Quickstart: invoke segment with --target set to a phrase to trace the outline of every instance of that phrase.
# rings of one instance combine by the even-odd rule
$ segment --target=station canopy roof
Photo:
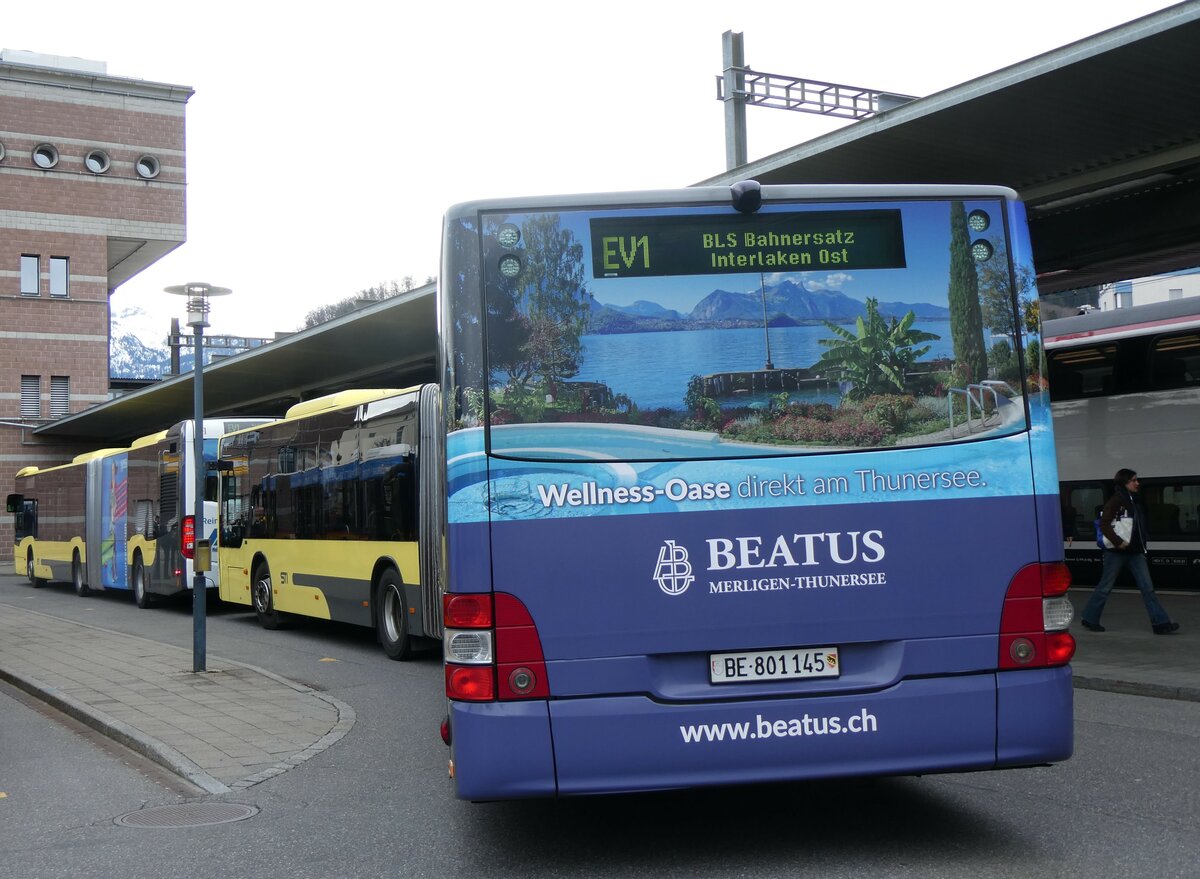
[[[1026,203],[1041,294],[1200,266],[1200,2],[1191,0],[867,119],[704,181],[708,185],[755,179],[762,183],[935,183],[1002,184],[1015,189]],[[754,113],[781,111],[747,107],[747,126],[752,140]]]
[[[858,122],[701,182],[705,186],[755,179],[762,183],[935,183],[1002,184],[1014,188],[1027,204],[1040,292],[1047,293],[1200,266],[1200,0],[1190,0],[1037,57]],[[436,333],[435,287],[428,285],[331,322],[205,367],[204,404],[208,415],[279,415],[294,402],[351,387],[399,387],[435,379]],[[35,429],[37,435],[106,443],[123,442],[192,416],[191,374],[170,379]]]
[[[430,284],[368,306],[343,317],[205,366],[203,377],[204,410],[207,416],[282,416],[288,407],[302,400],[355,387],[405,387],[435,379],[437,338],[435,285]],[[35,429],[36,435],[124,443],[193,416],[195,391],[190,371]]]

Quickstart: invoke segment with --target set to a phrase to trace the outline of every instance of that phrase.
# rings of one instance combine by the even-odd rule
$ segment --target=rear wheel
[[[92,591],[84,581],[84,577],[83,566],[77,549],[73,554],[72,563],[72,582],[75,592],[78,596],[85,597],[89,595]]]
[[[32,549],[30,549],[27,555],[27,577],[34,588],[41,588],[46,585],[46,580],[36,576],[34,559]]]
[[[403,596],[403,588],[398,572],[394,569],[388,568],[381,576],[376,589],[376,627],[378,639],[385,652],[392,660],[407,660],[412,654],[412,640],[408,633],[408,608]]]
[[[253,605],[260,625],[267,629],[272,630],[282,628],[284,621],[283,615],[274,608],[272,582],[269,566],[264,562],[260,562],[254,569],[252,584],[252,595]]]
[[[156,604],[155,596],[147,592],[145,571],[142,557],[139,553],[135,557],[132,575],[132,589],[137,607],[144,609],[152,607]]]

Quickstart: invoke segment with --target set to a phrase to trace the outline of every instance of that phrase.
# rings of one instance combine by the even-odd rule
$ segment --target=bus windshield
[[[1025,431],[1029,423],[1020,399],[1023,325],[1020,312],[1034,297],[1031,271],[1011,276],[1004,206],[1000,200],[929,200],[768,205],[750,215],[697,207],[488,213],[482,217],[483,240],[494,245],[483,261],[489,380],[472,416],[488,426],[491,453],[521,458],[649,460],[769,456],[946,443]]]

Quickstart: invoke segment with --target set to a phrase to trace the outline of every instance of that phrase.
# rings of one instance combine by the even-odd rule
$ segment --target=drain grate
[[[150,828],[171,828],[196,827],[236,822],[252,817],[260,811],[258,807],[226,803],[192,803],[153,807],[129,813],[114,820],[116,824],[129,827]]]

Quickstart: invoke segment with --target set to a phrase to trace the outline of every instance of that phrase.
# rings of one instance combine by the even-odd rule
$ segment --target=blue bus
[[[485,201],[454,206],[445,216],[440,301],[445,459],[440,565],[450,774],[459,798],[478,800],[641,791],[846,776],[964,771],[1051,764],[1072,754],[1071,634],[1052,429],[1035,308],[1036,290],[1024,210],[1013,191],[993,186],[764,186],[748,181],[730,187]]]

